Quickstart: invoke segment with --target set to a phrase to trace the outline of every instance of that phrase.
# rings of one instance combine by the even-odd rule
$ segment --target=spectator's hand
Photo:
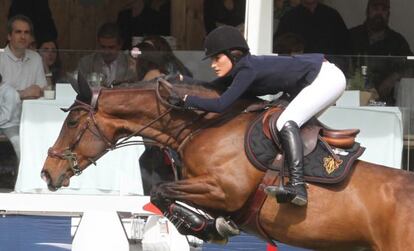
[[[179,95],[173,92],[167,99],[168,103],[174,106],[178,107],[185,108],[185,102],[183,98]]]
[[[39,98],[43,96],[43,91],[41,87],[35,84],[34,84],[21,91],[19,91],[20,98],[21,100],[28,99],[35,99]]]

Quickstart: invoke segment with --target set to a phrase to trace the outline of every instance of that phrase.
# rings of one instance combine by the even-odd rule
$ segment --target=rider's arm
[[[205,98],[194,96],[187,96],[185,100],[185,107],[192,107],[211,112],[221,113],[225,110],[238,99],[242,96],[255,79],[255,75],[254,71],[250,68],[241,68],[236,74],[230,86],[220,97],[216,98]]]

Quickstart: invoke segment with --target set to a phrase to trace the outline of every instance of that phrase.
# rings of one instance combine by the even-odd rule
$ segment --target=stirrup
[[[307,203],[307,198],[301,195],[296,193],[296,191],[292,190],[295,188],[289,186],[286,188],[283,186],[269,186],[264,189],[265,193],[271,196],[275,197],[278,203],[287,203],[289,202],[298,206],[305,206]]]
[[[291,202],[294,198],[296,194],[292,193],[293,192],[284,188],[286,187],[282,186],[267,186],[264,190],[267,195],[270,196],[275,197],[278,203],[287,203]]]

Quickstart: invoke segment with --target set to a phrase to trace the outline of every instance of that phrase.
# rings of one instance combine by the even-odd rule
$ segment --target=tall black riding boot
[[[305,206],[307,203],[307,194],[306,185],[303,178],[303,143],[300,134],[300,130],[297,124],[293,121],[287,121],[279,133],[282,146],[285,152],[285,156],[287,163],[289,171],[290,179],[287,185],[283,187],[279,186],[268,186],[264,191],[268,194],[274,196],[277,198],[283,197],[292,203],[299,206]]]

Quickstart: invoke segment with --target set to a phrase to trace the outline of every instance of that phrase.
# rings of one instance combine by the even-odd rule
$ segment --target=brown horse
[[[256,189],[264,174],[250,163],[244,151],[244,136],[249,123],[257,114],[253,113],[235,113],[226,119],[213,123],[219,115],[215,114],[206,114],[193,110],[182,110],[172,109],[159,97],[166,95],[165,90],[158,94],[155,82],[143,86],[102,90],[97,100],[92,99],[93,106],[89,105],[91,97],[90,93],[79,95],[77,101],[72,105],[56,142],[50,150],[42,171],[42,177],[52,191],[62,186],[68,186],[70,177],[78,173],[116,145],[119,140],[131,134],[136,134],[153,139],[180,152],[183,162],[182,180],[164,184],[164,190],[171,199],[186,201],[208,212],[226,214],[233,214],[242,208]],[[261,223],[265,231],[271,238],[288,244],[312,249],[329,250],[348,250],[355,247],[362,247],[374,250],[414,250],[414,243],[411,239],[414,235],[414,177],[411,173],[357,160],[350,176],[339,184],[331,185],[308,184],[309,204],[305,207],[299,207],[289,204],[278,204],[274,198],[268,196],[260,212]],[[177,92],[210,97],[218,96],[216,92],[199,86],[176,85]],[[232,110],[238,110],[252,101],[241,101]]]

